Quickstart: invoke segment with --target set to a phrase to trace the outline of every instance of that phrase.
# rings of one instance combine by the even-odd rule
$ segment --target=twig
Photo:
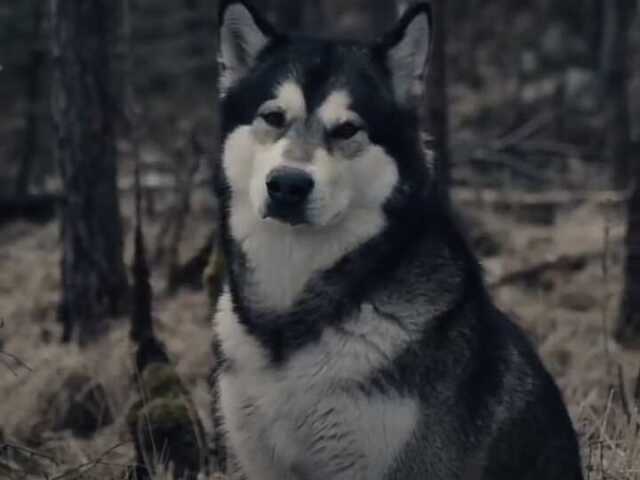
[[[559,156],[563,160],[568,157],[578,157],[582,155],[579,148],[571,144],[559,142],[551,140],[529,140],[513,146],[519,150],[540,152],[546,154]]]
[[[90,470],[103,463],[103,459],[108,455],[118,448],[126,444],[130,443],[130,441],[125,441],[127,442],[122,442],[110,448],[100,455],[97,459],[90,461],[86,462],[75,467],[60,475],[51,478],[50,480],[61,480],[67,478],[77,473],[86,473],[86,471]]]
[[[16,377],[18,377],[19,376],[17,372],[11,365],[4,361],[1,361],[2,365],[3,365]],[[0,352],[1,355],[3,353],[1,352]]]
[[[32,373],[33,369],[23,361],[16,356],[12,354],[0,350],[0,355],[8,358],[18,365]],[[2,361],[3,365],[13,373],[17,377],[18,375],[14,368],[6,362]]]

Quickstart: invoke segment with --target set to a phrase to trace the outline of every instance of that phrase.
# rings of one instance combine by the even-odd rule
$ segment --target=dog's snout
[[[283,167],[275,169],[268,177],[266,184],[271,201],[292,207],[300,205],[306,201],[314,185],[313,180],[309,174],[300,169],[288,167]]]

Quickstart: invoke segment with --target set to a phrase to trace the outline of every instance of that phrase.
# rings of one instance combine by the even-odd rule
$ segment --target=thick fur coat
[[[429,6],[421,4],[409,9],[394,28],[373,46],[278,33],[249,4],[225,1],[221,13],[221,54],[223,65],[223,151],[217,167],[217,192],[222,208],[220,223],[229,282],[214,323],[223,362],[218,372],[218,394],[227,439],[243,475],[249,480],[517,480],[580,480],[582,476],[576,436],[557,387],[520,329],[495,307],[487,293],[479,267],[445,202],[438,195],[431,169],[422,151],[414,106],[419,98],[428,56],[431,21]]]

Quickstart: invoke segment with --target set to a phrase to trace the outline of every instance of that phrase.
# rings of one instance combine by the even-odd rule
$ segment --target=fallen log
[[[538,193],[526,192],[504,191],[493,189],[461,188],[453,188],[452,195],[454,204],[471,208],[486,208],[496,212],[513,215],[516,219],[538,225],[552,225],[559,211],[577,207],[587,202],[602,208],[620,207],[627,202],[628,192],[610,191],[578,191],[574,192],[561,190]]]

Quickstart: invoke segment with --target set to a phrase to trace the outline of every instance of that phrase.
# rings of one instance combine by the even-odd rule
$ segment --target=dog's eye
[[[285,126],[286,122],[286,118],[285,114],[281,111],[276,110],[261,114],[261,118],[270,126],[277,129],[281,129]]]
[[[330,130],[330,136],[335,139],[342,140],[347,140],[355,136],[361,129],[361,127],[351,121],[347,121],[342,123]]]

